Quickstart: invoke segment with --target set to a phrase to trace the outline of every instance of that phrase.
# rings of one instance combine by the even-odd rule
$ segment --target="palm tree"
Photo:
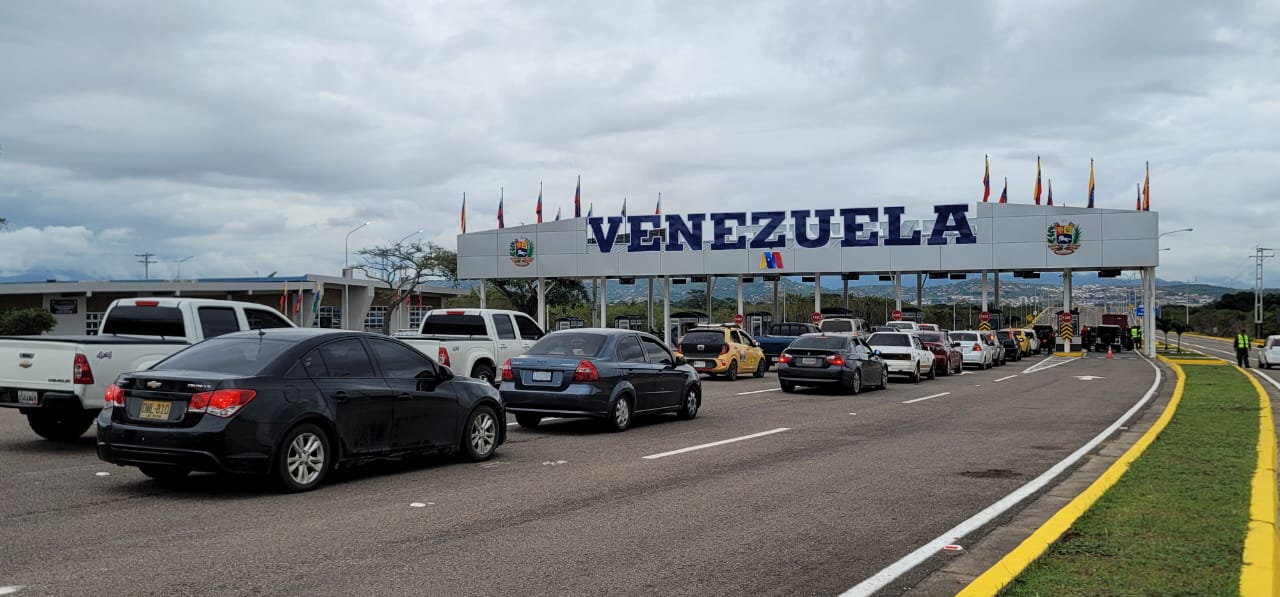
[[[1168,344],[1168,333],[1173,329],[1171,320],[1168,318],[1160,317],[1156,319],[1156,329],[1164,334],[1166,347]]]
[[[1181,353],[1181,335],[1186,332],[1192,330],[1192,326],[1184,322],[1174,320],[1171,324],[1172,329],[1178,338],[1177,352]]]

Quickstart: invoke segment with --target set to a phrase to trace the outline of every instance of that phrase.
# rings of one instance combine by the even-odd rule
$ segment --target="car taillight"
[[[793,360],[791,354],[785,353],[780,354],[779,359],[778,358],[779,363],[789,363]]]
[[[594,382],[599,381],[599,376],[598,371],[590,361],[581,360],[574,372],[573,381],[578,382]]]
[[[444,346],[440,346],[438,350],[438,361],[440,365],[445,366],[451,366],[450,358],[447,350]]]
[[[510,359],[508,359],[501,368],[501,377],[502,381],[513,381],[513,372]]]
[[[158,300],[135,300],[135,306],[150,307],[156,307],[160,304]]]
[[[106,404],[106,408],[111,408],[115,406],[124,406],[125,402],[124,390],[115,384],[110,384],[106,390],[104,399]]]
[[[976,342],[973,346],[973,352],[981,352],[982,349],[980,344]]]
[[[201,392],[193,395],[189,401],[188,412],[205,413],[224,418],[230,417],[250,402],[256,395],[256,391],[243,389],[226,389],[209,392]]]
[[[834,366],[842,366],[846,363],[841,355],[830,355],[826,357],[826,361],[830,364]]]
[[[73,384],[82,385],[90,385],[94,384],[94,378],[92,370],[85,354],[76,354],[74,359],[73,370]]]
[[[727,344],[723,344],[720,352],[721,356],[729,353],[729,347]]]

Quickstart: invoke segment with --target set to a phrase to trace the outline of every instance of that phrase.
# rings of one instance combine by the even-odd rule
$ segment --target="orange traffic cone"
[[[1107,359],[1113,359],[1113,355],[1112,348],[1113,347],[1109,346],[1108,347]]]

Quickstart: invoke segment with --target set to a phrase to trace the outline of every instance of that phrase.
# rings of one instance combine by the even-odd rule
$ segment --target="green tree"
[[[510,303],[513,309],[537,318],[537,279],[497,279],[489,281],[490,285]],[[545,304],[560,307],[575,307],[587,304],[589,297],[586,289],[581,280],[563,278],[549,278],[544,280]]]
[[[0,335],[38,335],[52,330],[57,324],[56,318],[48,310],[39,308],[26,308],[7,311],[0,314]]]
[[[1158,317],[1156,320],[1156,326],[1157,330],[1163,333],[1165,337],[1164,343],[1167,349],[1168,341],[1168,334],[1173,329],[1171,320],[1166,317]]]
[[[358,252],[364,262],[359,268],[371,279],[385,284],[388,292],[374,298],[387,308],[387,314],[383,321],[383,334],[390,334],[390,327],[394,319],[392,315],[413,296],[412,289],[431,278],[442,278],[457,286],[457,253],[429,242],[425,243],[409,242],[362,249]]]
[[[1176,320],[1171,323],[1172,330],[1177,336],[1177,352],[1181,353],[1181,337],[1183,333],[1192,330],[1192,326],[1182,321],[1176,321]]]

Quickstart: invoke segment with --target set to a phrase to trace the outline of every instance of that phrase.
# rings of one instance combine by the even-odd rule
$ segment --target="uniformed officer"
[[[1245,330],[1242,328],[1236,338],[1234,344],[1236,351],[1237,363],[1240,367],[1249,368],[1249,357],[1250,339]]]

